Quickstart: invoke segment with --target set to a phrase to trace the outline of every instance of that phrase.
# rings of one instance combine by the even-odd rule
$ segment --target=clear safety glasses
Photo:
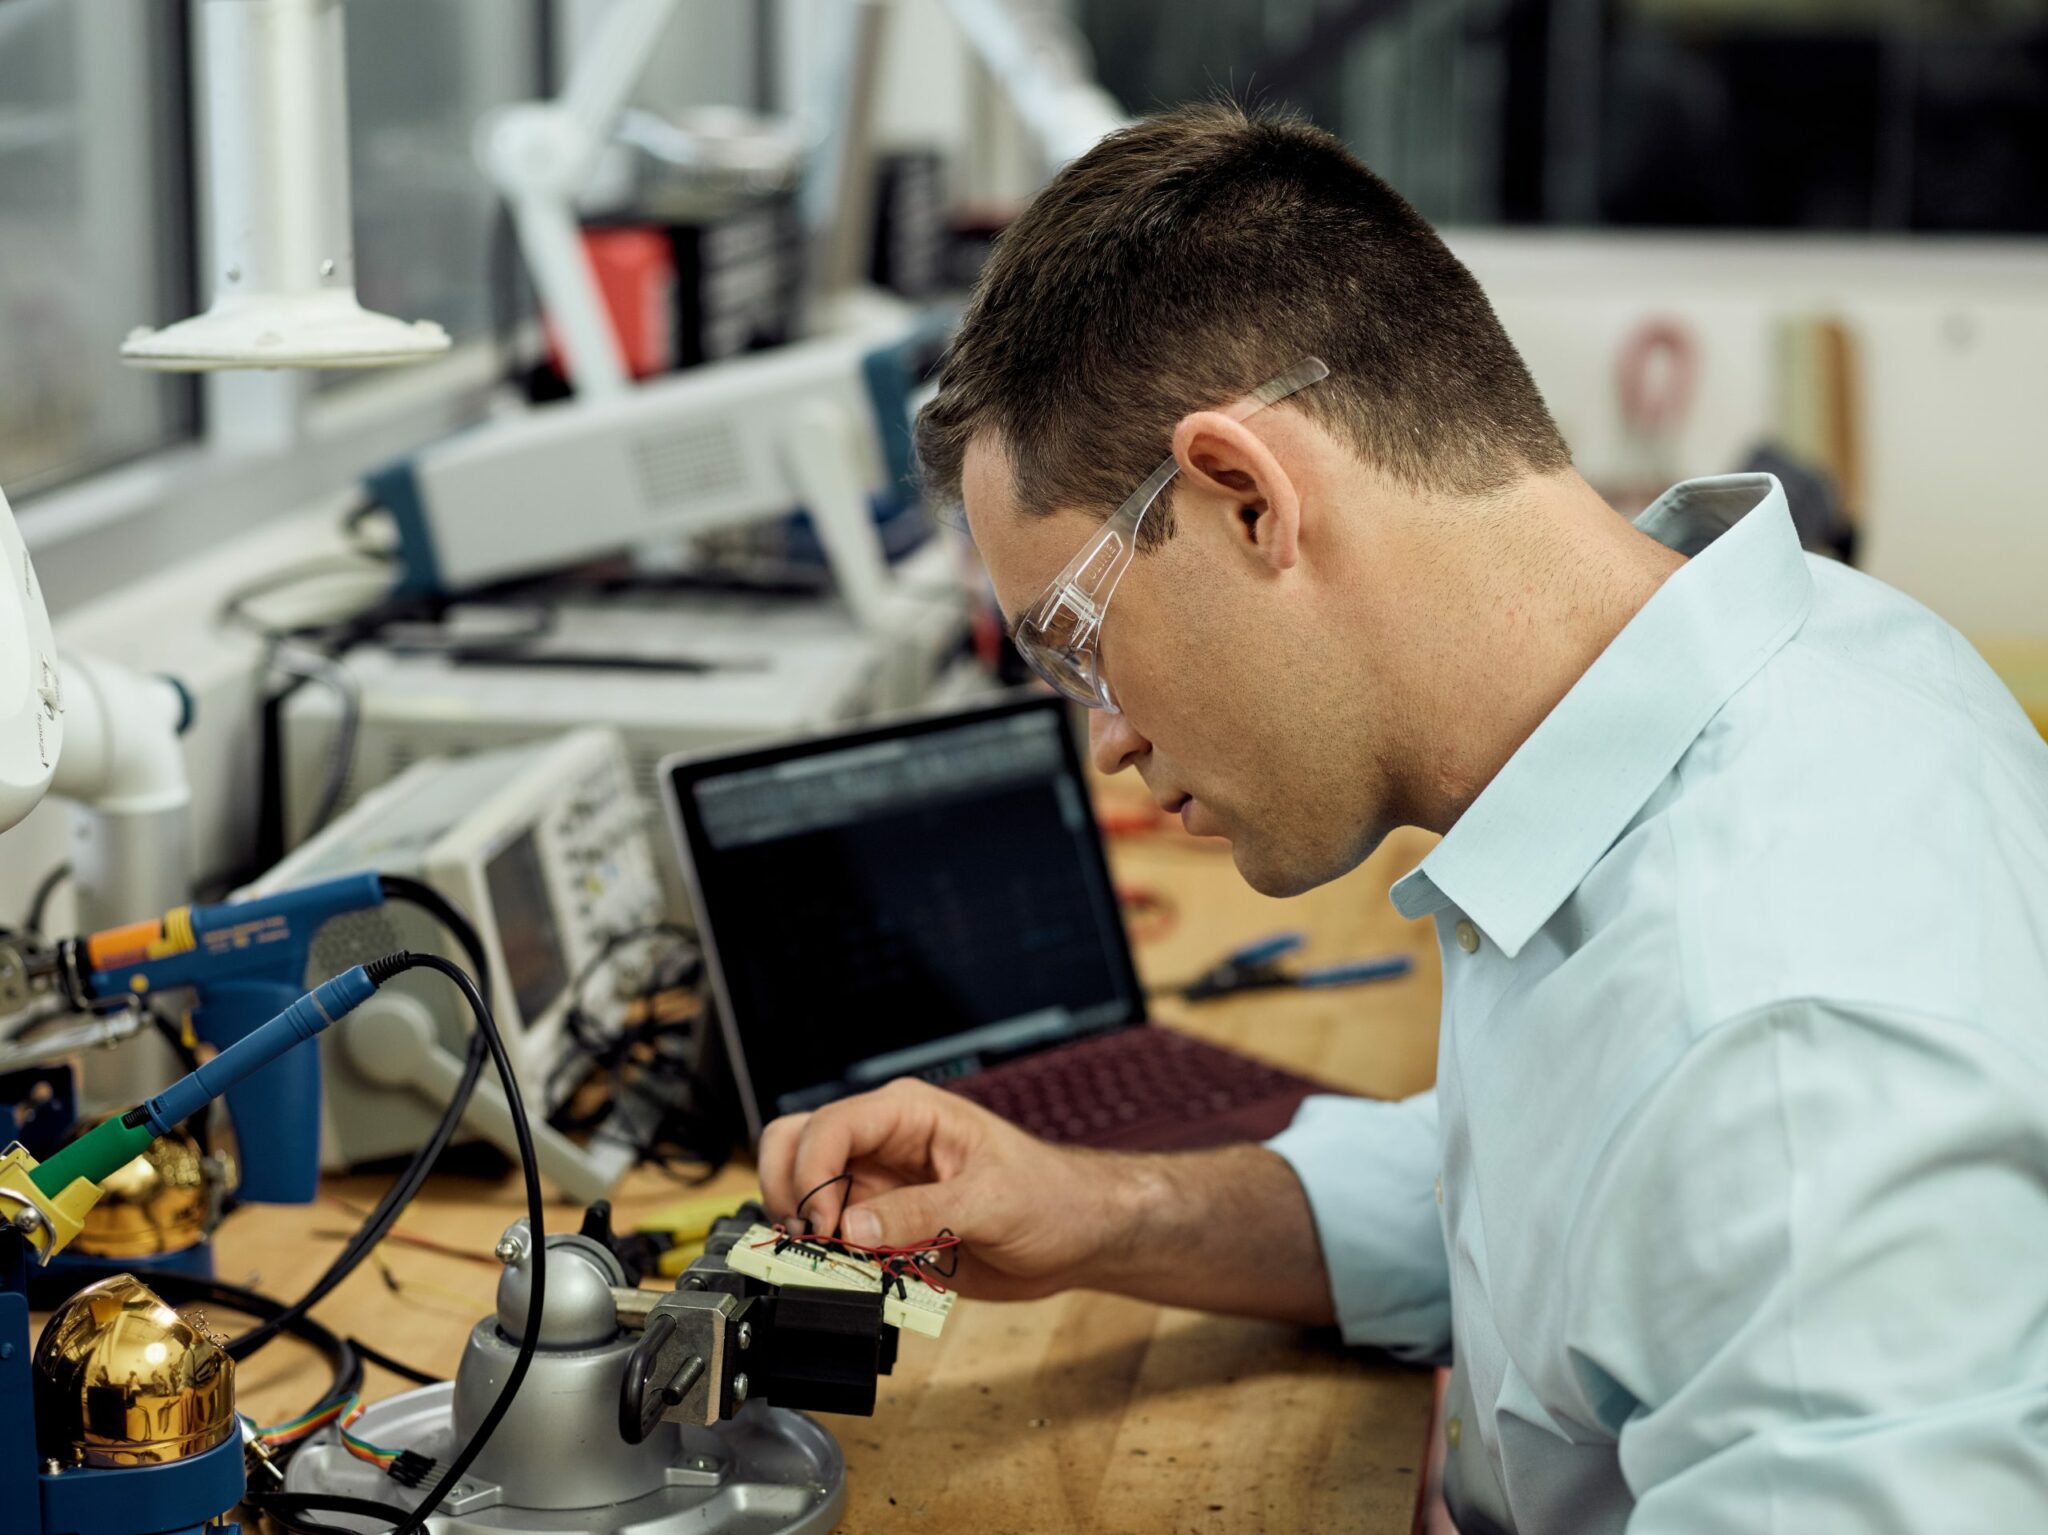
[[[1134,558],[1140,523],[1179,470],[1171,454],[1119,508],[1019,620],[1011,637],[1027,663],[1061,695],[1087,706],[1115,714],[1119,708],[1101,670],[1098,643],[1103,617],[1120,579]],[[1238,422],[1328,376],[1329,368],[1319,359],[1308,357],[1223,411]]]

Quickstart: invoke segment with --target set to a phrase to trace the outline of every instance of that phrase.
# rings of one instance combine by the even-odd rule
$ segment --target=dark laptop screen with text
[[[1143,1016],[1115,899],[1062,713],[1057,706],[1033,704],[787,754],[755,754],[679,785],[702,909],[717,955],[752,1091],[764,1115],[793,1111],[908,1073],[940,1079]]]

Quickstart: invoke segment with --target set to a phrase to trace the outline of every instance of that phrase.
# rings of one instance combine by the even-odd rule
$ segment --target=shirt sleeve
[[[1436,1190],[1441,1162],[1436,1098],[1432,1091],[1396,1103],[1325,1095],[1306,1100],[1290,1127],[1266,1144],[1289,1163],[1306,1191],[1325,1261],[1342,1336],[1352,1344],[1378,1347],[1411,1362],[1447,1363],[1451,1345],[1448,1263]]]
[[[1629,1535],[1819,1535],[2048,1528],[2048,1115],[2048,1070],[2038,1053],[1985,1027],[1812,1002],[1776,1006],[1707,1035],[1635,1113],[1604,1160],[1576,1222],[1568,1269],[1567,1347],[1589,1415],[1617,1431],[1622,1472],[1636,1500]]]

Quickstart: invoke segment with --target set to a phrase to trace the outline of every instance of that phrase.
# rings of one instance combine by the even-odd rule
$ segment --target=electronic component
[[[457,657],[366,645],[350,653],[345,664],[359,694],[344,808],[425,757],[456,757],[548,739],[578,727],[609,727],[625,742],[637,806],[657,819],[656,767],[665,754],[817,733],[868,717],[885,704],[883,659],[874,642],[845,625],[788,633],[770,616],[742,606],[725,611],[676,600],[637,619],[567,614],[549,633],[544,647]],[[282,752],[287,833],[293,842],[303,839],[343,733],[345,707],[329,689],[306,688],[285,705]],[[662,860],[672,916],[687,909],[670,859]]]
[[[881,1265],[874,1260],[785,1236],[769,1226],[757,1224],[749,1228],[729,1250],[726,1261],[735,1270],[777,1285],[806,1285],[837,1289],[883,1292],[883,1318],[892,1325],[938,1338],[957,1298],[953,1292],[937,1288],[914,1276],[886,1282]]]
[[[251,886],[252,893],[304,883],[343,868],[409,875],[432,886],[472,917],[495,974],[494,1012],[504,1021],[508,1052],[537,1116],[554,1108],[574,1080],[556,1070],[575,1045],[568,1035],[572,980],[585,974],[614,936],[649,927],[664,907],[651,840],[624,744],[616,732],[588,728],[516,748],[416,762]],[[409,1152],[425,1141],[460,1075],[467,1025],[458,1000],[423,978],[396,981],[325,1042],[326,1089],[321,1109],[323,1162],[333,1168]],[[334,924],[316,936],[306,973],[324,975],[368,953],[445,951],[450,940],[424,914],[387,906],[363,920]],[[634,1159],[631,1140],[601,1137],[587,1150],[536,1125],[543,1171],[575,1198],[597,1198]],[[616,1024],[623,1010],[619,999],[592,985],[581,1003],[600,1027]],[[483,1110],[491,1100],[487,1082],[470,1121],[509,1148],[511,1127]],[[619,954],[619,975],[644,972],[652,953],[644,943]]]
[[[808,515],[839,591],[865,625],[887,603],[892,585],[877,525],[905,515],[920,517],[910,436],[912,399],[942,348],[951,320],[890,302],[850,330],[649,380],[627,391],[557,402],[474,427],[371,476],[368,491],[390,512],[398,533],[402,591],[427,595],[454,594],[712,530]]]

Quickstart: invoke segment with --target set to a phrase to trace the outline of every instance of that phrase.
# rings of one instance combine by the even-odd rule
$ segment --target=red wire
[[[945,1293],[944,1286],[933,1279],[917,1266],[917,1260],[938,1252],[953,1250],[962,1245],[962,1239],[952,1234],[937,1236],[924,1243],[900,1246],[866,1246],[838,1236],[812,1235],[796,1237],[790,1235],[783,1224],[777,1223],[771,1229],[777,1234],[772,1240],[749,1244],[754,1249],[774,1246],[786,1242],[806,1243],[837,1248],[849,1255],[877,1262],[886,1277],[899,1277],[904,1271],[902,1260],[911,1260],[907,1272],[936,1293]]]

